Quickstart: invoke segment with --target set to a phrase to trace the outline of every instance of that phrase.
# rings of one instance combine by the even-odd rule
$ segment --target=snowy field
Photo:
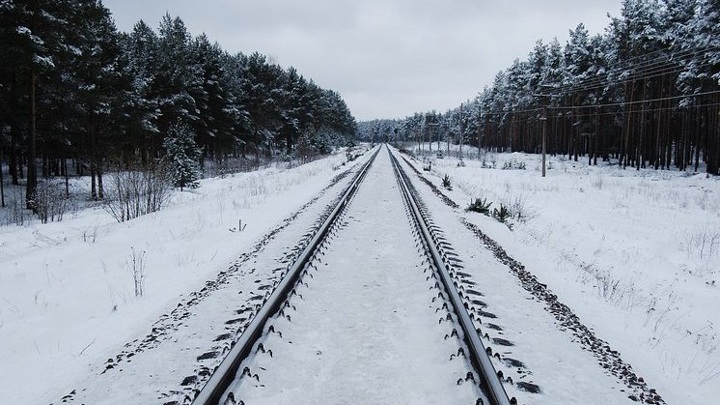
[[[461,165],[455,150],[450,158],[443,143],[443,158],[437,158],[437,144],[430,155],[426,144],[423,153],[418,153],[416,145],[405,145],[416,154],[415,166],[421,171],[431,163],[432,170],[422,173],[464,209],[476,197],[492,202],[491,210],[503,204],[522,219],[511,219],[512,230],[492,218],[475,213],[465,215],[543,282],[590,327],[655,387],[669,404],[714,403],[720,394],[720,314],[717,309],[720,290],[720,179],[686,172],[622,169],[615,165],[588,166],[586,158],[577,162],[561,157],[550,157],[547,178],[540,177],[540,155],[478,153],[468,147],[473,157],[466,157]],[[442,188],[442,177],[450,178],[452,191]]]
[[[28,405],[55,402],[67,393],[71,383],[103,363],[129,341],[147,333],[151,324],[163,313],[173,308],[185,293],[197,290],[255,244],[263,235],[312,198],[348,167],[344,152],[290,169],[280,166],[226,177],[202,180],[200,188],[176,193],[168,207],[159,212],[121,223],[100,207],[69,209],[62,221],[43,224],[33,220],[22,226],[8,225],[0,226],[0,390],[3,403]],[[143,296],[136,296],[133,268],[144,269]],[[239,220],[245,229],[238,233]],[[75,184],[76,189],[86,188],[81,184]]]
[[[510,219],[513,229],[479,213],[462,213],[532,272],[602,338],[608,343],[671,404],[711,404],[720,396],[720,355],[718,348],[720,281],[720,179],[675,171],[627,170],[604,164],[594,167],[557,157],[551,158],[547,178],[540,178],[540,156],[516,154],[487,154],[463,159],[464,167],[457,158],[433,158],[432,171],[422,173],[442,189],[442,177],[447,174],[454,189],[442,191],[464,208],[474,198],[485,198],[496,208],[503,204],[522,219]],[[344,153],[291,169],[270,168],[257,172],[204,180],[199,189],[178,193],[164,211],[119,224],[100,207],[70,209],[61,222],[0,226],[0,389],[4,403],[29,404],[57,402],[71,384],[127,342],[144,334],[159,315],[175,306],[182,295],[199,288],[250,247],[270,229],[313,197],[343,170]],[[145,275],[143,297],[135,296],[132,260],[142,261]],[[419,155],[414,162],[420,171],[426,163]],[[434,197],[426,189],[418,186],[426,200]],[[237,233],[238,220],[247,227]],[[543,370],[535,375],[552,374],[553,370]]]

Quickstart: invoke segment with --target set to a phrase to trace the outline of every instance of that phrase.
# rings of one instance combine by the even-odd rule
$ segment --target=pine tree
[[[156,65],[154,88],[158,97],[158,106],[160,113],[158,120],[158,127],[161,134],[166,133],[172,124],[180,121],[185,124],[190,125],[198,119],[199,112],[193,95],[200,97],[202,93],[201,68],[191,60],[191,38],[183,21],[178,17],[173,18],[167,13],[163,18],[159,28],[158,45],[155,49],[156,55]]]
[[[135,156],[139,156],[142,166],[148,165],[161,147],[158,141],[160,131],[158,127],[159,112],[158,105],[159,95],[155,85],[158,68],[157,59],[158,38],[155,33],[142,19],[134,27],[131,33],[122,35],[120,41],[122,51],[118,74],[124,83],[122,86],[125,90],[120,108],[124,119],[116,123],[124,128],[125,136],[117,140],[118,147],[123,151],[122,160],[130,165]]]
[[[85,157],[89,164],[91,177],[91,196],[92,200],[103,199],[103,188],[102,184],[103,164],[111,150],[109,135],[117,131],[112,122],[112,114],[116,104],[112,100],[117,97],[119,86],[117,67],[119,56],[118,34],[109,12],[98,0],[82,2],[80,11],[73,20],[73,26],[78,28],[74,34],[77,51],[68,77],[76,91],[77,117],[78,126],[75,133],[82,135],[81,139],[75,139],[73,143],[83,149],[75,153]]]
[[[194,135],[187,125],[181,123],[172,125],[164,142],[163,145],[166,150],[166,154],[164,158],[170,172],[170,176],[175,186],[180,188],[181,190],[186,187],[195,188],[199,185],[200,174],[199,159],[202,154],[202,150],[197,146]]]
[[[72,14],[76,10],[77,2],[70,0],[39,0],[32,2],[16,2],[14,8],[9,8],[15,17],[11,40],[16,44],[16,71],[27,85],[26,92],[28,99],[29,119],[27,149],[28,165],[26,195],[27,209],[35,209],[34,202],[37,191],[36,159],[38,155],[38,142],[40,129],[52,125],[53,120],[47,111],[55,105],[51,100],[53,86],[60,87],[63,63],[71,56],[74,49],[67,41],[71,28],[68,23]]]
[[[198,119],[194,120],[192,127],[197,135],[198,143],[203,150],[204,154],[212,159],[234,151],[235,144],[233,132],[234,128],[234,122],[237,118],[231,91],[231,81],[225,71],[225,58],[227,57],[218,44],[212,44],[204,34],[192,41],[191,64],[198,67],[201,86],[192,93],[197,108],[199,112]]]

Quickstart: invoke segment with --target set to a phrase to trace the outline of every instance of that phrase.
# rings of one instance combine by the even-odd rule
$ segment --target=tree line
[[[39,176],[67,176],[71,173],[91,176],[92,199],[103,198],[102,175],[111,166],[130,168],[152,166],[167,154],[169,145],[183,144],[188,156],[199,164],[222,162],[228,158],[249,159],[275,154],[291,155],[327,152],[332,146],[352,142],[357,124],[338,92],[321,88],[291,67],[285,69],[260,54],[229,53],[203,35],[193,37],[179,17],[164,16],[156,31],[140,20],[128,34],[117,30],[109,10],[98,0],[0,0],[0,161],[6,161],[11,183],[18,185],[25,178],[27,204],[32,210]]]
[[[562,45],[556,38],[548,43],[538,40],[526,60],[516,59],[513,64],[496,75],[492,84],[484,88],[475,99],[444,113],[433,112],[417,113],[405,119],[360,123],[360,135],[364,140],[379,136],[406,140],[437,139],[438,135],[457,143],[462,142],[497,151],[540,152],[545,130],[548,153],[587,158],[590,164],[614,159],[623,167],[690,170],[698,171],[703,164],[708,174],[720,175],[720,3],[714,0],[622,0],[621,16],[612,18],[604,33],[593,35],[581,24],[569,31],[569,39]]]

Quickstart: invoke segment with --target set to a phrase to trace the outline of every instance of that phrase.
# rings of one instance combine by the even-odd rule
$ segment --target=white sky
[[[548,42],[555,36],[564,44],[570,30],[582,21],[592,34],[602,32],[609,24],[608,13],[619,17],[622,0],[392,0],[314,0],[310,1],[290,0],[102,0],[112,12],[119,30],[129,31],[140,18],[155,29],[165,13],[180,17],[194,36],[205,31],[211,41],[217,41],[226,51],[249,53],[256,51],[269,56],[283,66],[294,66],[302,74],[324,88],[336,90],[342,95],[356,118],[361,121],[377,118],[401,118],[416,112],[435,109],[444,111],[472,98],[486,85],[490,84],[497,72],[508,67],[515,58],[525,59],[538,39]]]

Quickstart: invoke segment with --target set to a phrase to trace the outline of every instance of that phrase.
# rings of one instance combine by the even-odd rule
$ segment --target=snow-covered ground
[[[485,155],[483,159],[465,159],[462,167],[456,158],[433,159],[432,171],[422,173],[441,188],[441,177],[448,174],[454,190],[442,190],[463,208],[474,198],[487,198],[497,209],[502,202],[525,219],[512,221],[512,228],[480,214],[444,209],[423,183],[415,184],[447,230],[459,249],[490,263],[486,268],[472,270],[479,285],[478,272],[493,271],[497,294],[522,297],[502,305],[488,294],[489,307],[506,327],[505,336],[515,341],[514,351],[534,374],[527,379],[548,390],[524,403],[576,403],[583,392],[582,403],[607,403],[619,398],[603,387],[603,372],[589,354],[581,369],[569,366],[575,358],[580,362],[579,346],[568,332],[539,329],[552,324],[552,318],[541,316],[542,306],[525,297],[507,270],[457,226],[462,217],[478,226],[539,279],[630,364],[669,404],[714,403],[720,394],[719,314],[716,310],[720,289],[720,179],[674,171],[626,170],[606,164],[590,167],[586,163],[551,157],[547,178],[540,178],[539,156],[516,154]],[[55,403],[84,376],[93,374],[127,342],[145,335],[160,315],[174,308],[184,295],[201,287],[254,245],[264,234],[319,193],[338,173],[345,156],[341,154],[288,170],[273,168],[222,179],[205,179],[199,189],[179,193],[165,210],[120,224],[99,207],[73,210],[59,223],[0,226],[0,390],[3,403],[22,404]],[[132,258],[144,260],[144,296],[136,298],[132,273]],[[534,330],[526,333],[513,327],[524,319]],[[247,226],[243,232],[231,231],[240,221]],[[420,157],[415,165],[422,170]],[[558,341],[553,348],[543,346]]]
[[[713,403],[720,394],[720,316],[716,304],[720,295],[720,179],[675,171],[627,170],[608,164],[588,167],[586,159],[577,162],[559,157],[550,157],[547,178],[540,177],[540,156],[519,154],[489,154],[464,160],[427,154],[413,162],[420,171],[431,160],[432,171],[423,173],[464,209],[475,198],[485,198],[497,209],[502,203],[524,219],[511,221],[513,230],[489,217],[474,213],[457,214],[476,224],[558,296],[558,300],[568,305],[597,336],[606,341],[670,404]],[[453,190],[442,189],[442,178],[448,174]]]
[[[316,195],[347,167],[345,154],[339,154],[290,169],[275,167],[228,177],[203,180],[199,189],[177,193],[168,207],[159,212],[119,224],[99,206],[66,214],[62,221],[42,224],[35,221],[23,226],[0,226],[0,390],[3,404],[34,404],[56,402],[84,375],[91,375],[128,342],[145,335],[160,315],[172,309],[190,292],[198,290],[245,252],[249,252],[262,236]],[[144,269],[143,296],[135,295],[134,267]],[[237,232],[240,220],[245,230]]]
[[[413,232],[387,152],[383,147],[343,216],[333,238],[322,247],[323,255],[316,259],[285,312],[290,318],[278,317],[272,320],[274,330],[283,333],[267,333],[261,340],[264,351],[258,352],[244,363],[258,379],[241,377],[233,388],[235,400],[250,404],[472,404],[478,396],[475,384],[458,384],[471,368],[464,357],[454,357],[460,347],[459,339],[443,339],[454,330],[452,323],[438,323],[442,302],[433,300],[438,294],[425,256],[418,251],[419,237]]]

